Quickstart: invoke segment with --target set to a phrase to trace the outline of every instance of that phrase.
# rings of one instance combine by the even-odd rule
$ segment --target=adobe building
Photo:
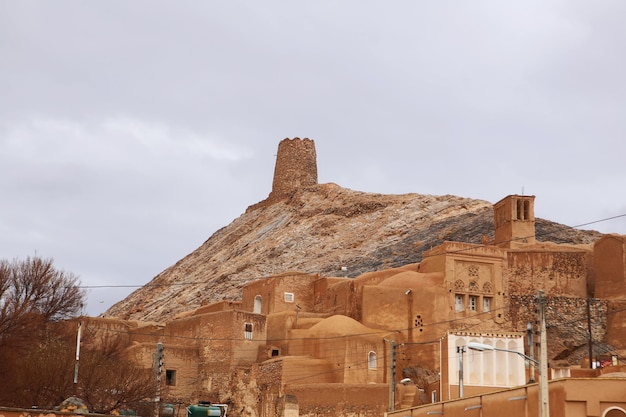
[[[626,378],[603,378],[567,378],[550,381],[548,385],[549,397],[549,416],[554,417],[626,417],[626,411]],[[454,400],[401,409],[385,413],[385,417],[429,417],[434,415],[447,416],[490,417],[540,417],[538,402],[538,387],[536,383],[519,387],[474,395]]]
[[[556,316],[583,310],[589,296],[597,299],[594,321],[598,323],[598,338],[605,338],[618,349],[626,349],[626,236],[605,236],[593,245],[563,245],[536,241],[535,233],[534,196],[509,195],[494,205],[494,240],[478,244],[447,242],[424,253],[421,263],[366,273],[354,278],[326,276],[302,271],[288,271],[272,277],[260,277],[244,286],[240,302],[221,302],[184,313],[166,323],[140,323],[98,318],[90,319],[87,325],[104,332],[113,327],[128,334],[131,342],[129,352],[142,367],[151,367],[156,343],[163,343],[165,351],[162,400],[192,404],[202,400],[229,404],[229,415],[254,417],[335,415],[349,417],[381,416],[385,411],[458,398],[460,384],[458,354],[453,351],[474,340],[527,354],[523,338],[527,323],[535,320],[535,294],[543,290]],[[280,143],[273,188],[268,200],[284,198],[295,188],[317,184],[314,143],[307,139],[293,139]],[[465,386],[471,396],[524,384],[529,376],[518,360],[505,355],[483,356],[467,353]],[[548,345],[554,358],[565,347]]]

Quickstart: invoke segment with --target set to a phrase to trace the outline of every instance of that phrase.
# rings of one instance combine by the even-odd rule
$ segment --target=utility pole
[[[592,332],[591,319],[591,315],[590,298],[587,298],[587,324],[589,336],[588,348],[589,360],[589,366],[592,370],[594,368],[593,355]]]
[[[535,383],[535,367],[534,356],[533,333],[533,327],[531,322],[528,322],[527,327],[527,339],[528,345],[530,362],[528,360],[530,368],[529,375],[529,379],[528,383]]]
[[[80,351],[81,337],[82,323],[80,322],[79,321],[78,326],[77,335],[75,360],[74,377],[73,381],[74,385],[74,395],[77,396],[77,389],[78,377],[79,365]]]
[[[389,394],[389,402],[388,411],[395,411],[395,379],[396,357],[396,343],[392,340],[388,340],[390,347],[390,371]]]
[[[156,345],[156,350],[154,356],[154,368],[156,383],[155,406],[155,416],[159,417],[160,413],[160,405],[161,397],[160,399],[161,387],[161,379],[163,366],[164,352],[164,348],[163,343],[159,342]]]
[[[539,413],[540,417],[549,417],[549,400],[548,377],[547,339],[546,330],[546,300],[543,291],[539,289],[537,297],[540,331],[540,350],[539,365],[540,369],[539,382],[538,387],[539,391]]]

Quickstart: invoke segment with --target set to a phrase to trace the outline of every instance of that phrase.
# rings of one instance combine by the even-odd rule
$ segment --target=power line
[[[186,282],[150,283],[142,284],[119,284],[97,285],[81,285],[77,288],[88,289],[121,288],[163,287],[181,286],[192,285],[198,285],[207,284],[207,281],[188,281]],[[521,237],[493,243],[496,244],[503,244],[518,241],[522,241],[526,239],[547,236],[551,235],[563,230],[575,229],[620,218],[626,217],[626,213],[609,217],[572,226],[562,225],[553,230],[537,234]],[[422,259],[435,256],[467,252],[481,248],[493,246],[493,244],[472,244],[474,246],[431,255],[423,255]],[[460,243],[468,243],[464,242],[457,242]]]

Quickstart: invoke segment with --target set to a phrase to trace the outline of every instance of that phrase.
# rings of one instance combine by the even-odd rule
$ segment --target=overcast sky
[[[626,33],[624,1],[381,1],[99,1],[0,1],[0,258],[52,257],[57,268],[77,274],[85,286],[143,285],[270,193],[278,141],[288,137],[312,138],[316,144],[320,183],[332,182],[355,190],[384,193],[450,194],[495,202],[510,194],[536,195],[535,216],[574,226],[622,215],[583,228],[626,234]],[[133,289],[89,289],[88,314],[98,315]]]

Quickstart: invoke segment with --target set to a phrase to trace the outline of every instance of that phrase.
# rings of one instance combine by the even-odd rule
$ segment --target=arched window
[[[254,302],[253,313],[258,314],[260,314],[262,310],[262,298],[260,295],[256,295],[254,299]]]
[[[617,407],[613,407],[607,410],[606,410],[602,417],[625,417],[626,415],[626,411],[624,411],[624,409]]]
[[[368,369],[373,370],[375,370],[377,367],[377,359],[376,354],[374,351],[370,351],[368,354]]]

